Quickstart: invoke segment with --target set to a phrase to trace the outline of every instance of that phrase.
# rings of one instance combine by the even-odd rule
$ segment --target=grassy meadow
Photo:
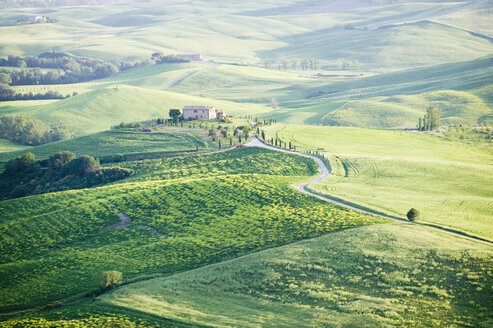
[[[310,159],[253,148],[190,158],[146,161],[123,165],[133,168],[135,176],[129,180],[97,188],[60,192],[5,201],[0,203],[1,223],[0,275],[10,279],[2,279],[0,290],[2,311],[42,305],[59,300],[66,300],[98,289],[101,272],[113,269],[121,271],[127,279],[153,274],[165,275],[219,261],[268,247],[276,246],[338,230],[387,221],[330,205],[300,193],[290,186],[293,182],[303,180],[315,173],[316,167]],[[123,229],[103,229],[118,221],[117,211],[125,212],[132,220],[129,226]],[[216,170],[207,170],[208,164]]]
[[[298,149],[317,150],[330,158],[333,173],[330,177],[312,186],[316,191],[403,218],[412,206],[421,210],[421,221],[447,226],[491,239],[493,238],[493,223],[491,213],[493,184],[491,183],[493,152],[492,144],[487,142],[480,146],[464,142],[458,138],[450,139],[427,133],[335,127],[313,127],[309,129],[300,125],[279,125],[267,131],[267,137],[276,136],[285,142],[292,142]]]
[[[125,179],[85,189],[68,190],[0,201],[0,327],[490,327],[493,323],[493,129],[493,11],[491,1],[414,1],[362,0],[340,1],[302,0],[193,1],[157,0],[6,0],[0,4],[0,56],[37,56],[44,52],[62,52],[105,62],[98,68],[137,67],[115,73],[88,75],[73,64],[60,73],[77,76],[106,77],[81,83],[11,86],[17,94],[60,92],[66,99],[0,101],[0,115],[26,115],[78,136],[34,147],[0,139],[0,171],[35,168],[28,157],[6,163],[31,151],[39,161],[62,151],[101,158],[103,167],[119,167],[132,171]],[[301,192],[297,187],[320,173],[317,164],[309,158],[258,148],[225,149],[246,135],[234,131],[257,119],[270,121],[260,125],[267,139],[277,138],[303,152],[318,152],[330,161],[331,176],[307,187],[311,191],[402,219],[411,207],[420,210],[417,224],[398,223],[338,206]],[[169,110],[190,105],[213,105],[229,116],[228,121],[186,121],[173,126],[151,123],[152,132],[145,133],[136,127],[112,128],[121,124],[168,118]],[[443,127],[433,132],[412,132],[430,105],[439,107]],[[196,62],[154,64],[150,57],[157,52],[164,55],[201,53],[203,60]],[[110,289],[101,288],[102,272],[120,270],[124,281]],[[49,16],[49,23],[27,23],[36,15]],[[447,233],[448,229],[483,238],[471,239]],[[32,69],[17,60],[16,75]],[[3,95],[10,91],[2,86],[2,100],[23,98]],[[64,81],[35,78],[28,81]],[[59,70],[40,68],[42,73]],[[91,169],[81,166],[82,175]]]
[[[218,327],[232,326],[251,327],[321,327],[330,322],[333,327],[394,327],[399,326],[432,327],[457,326],[466,327],[478,326],[492,319],[491,306],[491,279],[492,251],[491,247],[416,226],[399,224],[387,224],[347,230],[318,238],[260,252],[236,259],[164,278],[155,279],[123,287],[102,296],[96,302],[104,307],[148,314],[191,324]]]
[[[243,113],[247,112],[254,115],[271,110],[263,105],[249,104],[239,104],[227,101],[214,100],[165,91],[152,90],[138,87],[120,85],[116,87],[102,88],[48,104],[39,106],[36,101],[32,106],[19,107],[11,102],[5,107],[0,106],[0,113],[29,115],[49,124],[66,126],[84,135],[103,131],[122,122],[132,122],[148,120],[153,118],[168,117],[169,108],[181,108],[189,104],[213,104],[230,115]]]
[[[4,162],[28,152],[32,153],[39,159],[44,159],[60,151],[69,151],[74,153],[78,156],[84,155],[88,155],[100,158],[121,154],[129,155],[143,153],[160,153],[184,151],[195,151],[197,146],[200,150],[207,149],[209,146],[206,140],[200,136],[202,130],[196,129],[185,129],[170,127],[166,127],[158,130],[152,133],[141,132],[137,129],[122,129],[105,131],[89,135],[33,147],[23,147],[18,151],[10,151],[0,155],[0,162]]]

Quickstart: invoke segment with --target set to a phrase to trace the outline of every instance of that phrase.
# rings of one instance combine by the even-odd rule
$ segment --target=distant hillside
[[[153,52],[178,53],[200,52],[204,57],[227,62],[263,64],[266,59],[274,62],[315,59],[321,60],[322,67],[368,68],[382,71],[472,59],[493,53],[493,46],[480,35],[492,30],[490,26],[491,16],[487,10],[492,6],[486,1],[404,1],[390,0],[314,1],[280,0],[266,1],[252,0],[237,2],[218,0],[213,1],[153,0],[132,1],[114,0],[9,0],[1,4],[6,8],[5,13],[0,13],[0,27],[17,15],[26,15],[27,11],[12,7],[51,6],[49,17],[55,19],[56,23],[12,26],[0,31],[0,55],[29,55],[50,50],[68,51],[77,55],[105,58],[141,59]],[[78,42],[61,44],[59,40],[70,40],[76,34]],[[38,10],[30,15],[44,14]],[[458,19],[460,24],[454,25],[454,18]],[[23,38],[11,37],[21,33]],[[66,4],[73,7],[57,8]]]
[[[0,4],[0,8],[10,8],[21,7],[25,8],[34,7],[36,8],[41,7],[48,7],[69,6],[92,5],[108,5],[121,3],[128,2],[128,0],[3,0]]]
[[[153,90],[130,86],[118,86],[99,89],[45,105],[3,110],[4,113],[15,114],[21,113],[32,116],[46,123],[53,124],[61,124],[74,129],[83,134],[88,134],[105,130],[123,121],[128,122],[141,121],[161,117],[167,117],[170,108],[181,108],[186,105],[203,104],[210,104],[225,111],[226,115],[247,113],[253,115],[271,110],[261,105],[251,104],[238,104],[226,101],[190,96],[183,94]]]
[[[260,56],[267,58],[280,57],[289,61],[295,58],[315,58],[325,61],[330,68],[358,69],[402,69],[418,67],[443,63],[470,60],[493,53],[493,44],[490,39],[453,27],[424,20],[417,22],[373,29],[362,26],[357,28],[350,25],[318,30],[286,37],[281,40],[289,45],[277,49],[259,52]]]
[[[322,124],[331,125],[352,126],[386,128],[412,128],[416,126],[419,118],[423,116],[426,109],[430,106],[437,106],[442,112],[442,123],[467,124],[474,124],[485,122],[492,123],[493,121],[486,116],[492,113],[492,108],[487,105],[481,98],[467,92],[453,91],[438,91],[412,96],[405,96],[381,97],[364,100],[350,101],[338,109],[324,116],[322,120]]]

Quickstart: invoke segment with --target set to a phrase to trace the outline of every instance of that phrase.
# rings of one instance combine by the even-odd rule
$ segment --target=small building
[[[185,106],[183,109],[183,113],[182,115],[184,120],[210,120],[218,118],[218,115],[219,111],[213,106]],[[225,115],[221,112],[223,116]]]
[[[178,54],[177,57],[185,60],[196,61],[201,61],[202,59],[202,58],[201,54]]]
[[[45,23],[47,22],[47,18],[45,16],[41,16],[39,15],[37,16],[36,16],[31,20],[35,23]]]

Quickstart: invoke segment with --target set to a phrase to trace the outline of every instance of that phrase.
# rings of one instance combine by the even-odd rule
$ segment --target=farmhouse
[[[188,120],[210,120],[218,118],[224,118],[224,112],[220,111],[213,106],[185,106],[183,109],[183,119]]]
[[[177,57],[185,60],[196,61],[201,61],[202,59],[202,58],[201,54],[178,54]]]
[[[32,21],[35,23],[43,23],[47,22],[47,18],[45,16],[41,16],[39,15],[34,17],[33,16]]]

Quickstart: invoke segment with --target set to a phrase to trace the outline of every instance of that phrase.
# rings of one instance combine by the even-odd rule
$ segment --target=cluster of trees
[[[304,59],[300,61],[290,61],[282,60],[278,62],[271,60],[267,60],[264,62],[264,66],[267,70],[272,68],[280,70],[315,70],[320,69],[320,61],[317,59]]]
[[[31,117],[18,115],[14,116],[10,115],[0,115],[0,138],[21,143],[27,145],[38,145],[64,139],[75,136],[75,133],[68,129],[62,126],[51,127],[39,120]]]
[[[157,64],[168,63],[181,63],[190,62],[190,60],[188,59],[181,58],[175,55],[165,55],[159,52],[156,52],[152,54],[151,59],[153,61]]]
[[[45,160],[37,161],[32,153],[27,153],[17,158],[10,160],[7,164],[4,171],[0,176],[0,199],[14,198],[43,193],[64,190],[86,188],[105,183],[114,181],[128,177],[131,173],[129,169],[115,168],[101,168],[99,160],[87,155],[76,158],[75,154],[70,152],[59,152]]]
[[[433,106],[428,108],[423,118],[419,118],[418,125],[418,130],[421,131],[431,131],[436,129],[441,126],[440,121],[441,111],[435,106]]]
[[[48,91],[44,93],[40,93],[34,94],[31,92],[23,94],[21,93],[16,93],[14,89],[8,86],[9,85],[0,84],[0,101],[28,100],[54,99],[63,99],[69,97],[69,95],[63,95],[57,91]]]
[[[148,64],[149,61],[121,62],[107,62],[95,59],[73,56],[67,53],[59,52],[46,52],[36,56],[31,56],[23,57],[10,55],[6,58],[0,58],[0,66],[5,67],[36,68],[34,69],[12,70],[4,70],[3,73],[10,75],[10,80],[8,83],[0,82],[5,84],[16,85],[55,84],[62,84],[83,82],[95,79],[104,78],[109,76],[117,72]],[[39,68],[48,68],[57,70],[42,72]]]

